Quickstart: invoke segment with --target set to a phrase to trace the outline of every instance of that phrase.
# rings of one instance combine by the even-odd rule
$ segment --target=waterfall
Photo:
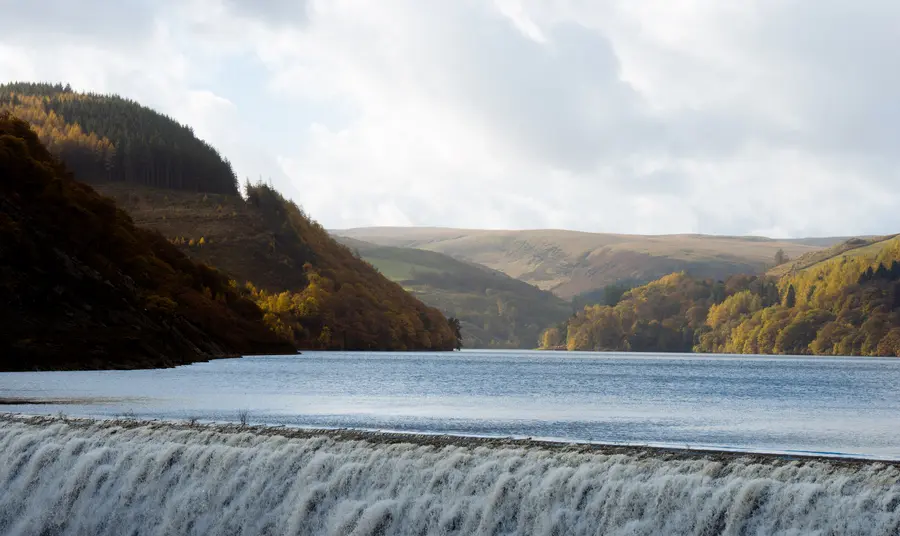
[[[146,535],[193,534],[240,535],[374,535],[379,534],[540,535],[773,534],[900,535],[900,469],[892,463],[815,460],[785,460],[773,457],[708,454],[681,455],[649,450],[615,450],[543,447],[528,444],[483,444],[461,441],[456,444],[434,441],[400,442],[377,439],[343,439],[335,433],[296,435],[211,426],[2,417],[0,423],[0,535]]]

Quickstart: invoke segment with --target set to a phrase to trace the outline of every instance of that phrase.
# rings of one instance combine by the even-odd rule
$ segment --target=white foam
[[[124,427],[108,421],[74,425],[61,422],[40,425],[23,419],[0,419],[0,534],[154,534],[335,534],[533,534],[537,535],[622,534],[900,534],[900,470],[892,464],[765,460],[732,456],[656,457],[644,454],[603,454],[519,446],[507,447],[380,444],[329,437],[296,438],[210,428],[190,429],[161,423]]]

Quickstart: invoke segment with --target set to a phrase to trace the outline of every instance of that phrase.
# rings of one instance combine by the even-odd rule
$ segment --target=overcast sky
[[[563,228],[602,232],[751,234],[796,236],[900,233],[900,1],[887,0],[333,0],[0,0],[0,80],[65,81],[80,90],[120,93],[186,122],[232,161],[240,176],[269,179],[329,229],[374,225],[430,225],[484,228]]]

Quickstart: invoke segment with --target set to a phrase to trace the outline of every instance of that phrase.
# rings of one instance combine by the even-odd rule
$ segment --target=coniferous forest
[[[34,83],[0,84],[0,108],[30,123],[40,139],[52,153],[63,160],[79,180],[91,183],[119,181],[161,188],[238,195],[238,182],[230,163],[211,146],[194,136],[191,128],[133,101],[116,96],[74,92],[69,86]]]

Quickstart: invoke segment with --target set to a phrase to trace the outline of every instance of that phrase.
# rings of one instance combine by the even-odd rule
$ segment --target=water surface
[[[432,433],[549,438],[569,440],[771,451],[795,451],[847,454],[900,459],[900,359],[736,356],[466,351],[453,353],[320,353],[221,360],[162,370],[0,373],[0,398],[53,399],[61,404],[4,405],[3,411],[87,416],[238,421],[244,412],[251,423],[317,427],[346,427]]]

